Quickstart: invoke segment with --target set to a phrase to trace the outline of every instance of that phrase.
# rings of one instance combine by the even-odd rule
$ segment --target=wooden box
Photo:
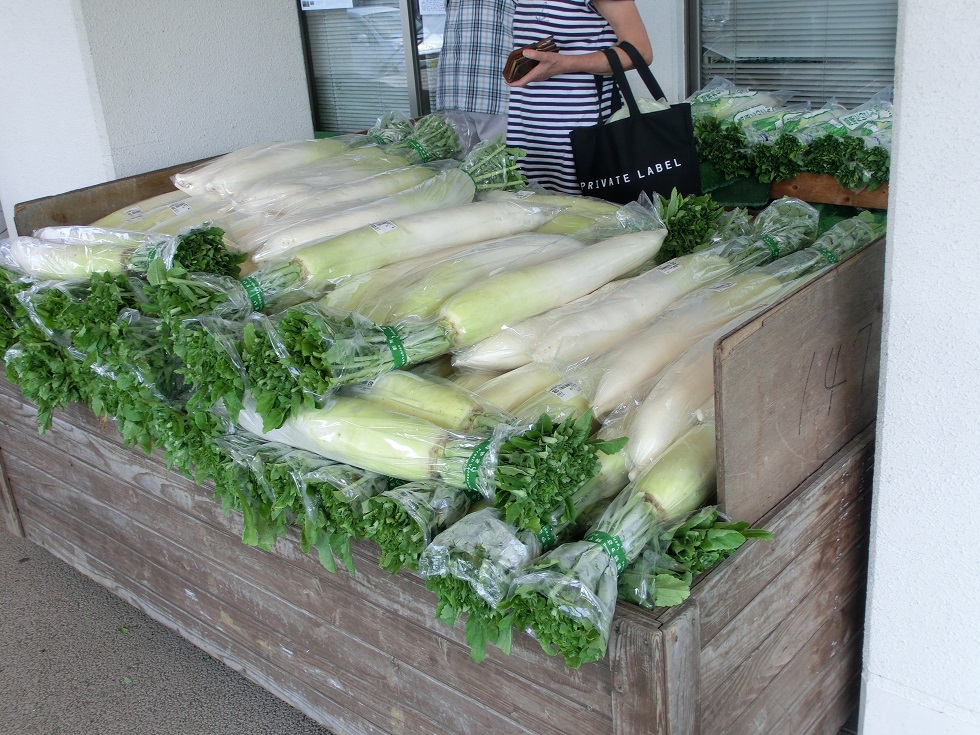
[[[435,598],[413,572],[384,573],[371,543],[355,544],[357,575],[326,572],[313,555],[302,555],[297,538],[283,539],[271,553],[241,544],[239,518],[225,516],[209,490],[167,470],[162,460],[124,446],[115,428],[79,405],[56,413],[51,430],[38,436],[34,409],[12,385],[0,379],[0,509],[8,529],[33,541],[337,733],[452,735],[471,733],[720,735],[836,733],[856,706],[860,661],[881,311],[882,245],[880,241],[721,340],[715,347],[721,501],[731,515],[756,522],[775,533],[774,542],[753,542],[696,582],[691,597],[679,607],[649,611],[621,603],[605,660],[571,670],[525,634],[517,634],[510,657],[494,649],[483,663],[472,662],[460,626],[450,630],[434,618]],[[151,187],[122,199],[109,197],[81,223],[163,190]],[[63,195],[63,211],[71,212],[74,193]],[[15,209],[15,217],[31,217],[31,206]]]

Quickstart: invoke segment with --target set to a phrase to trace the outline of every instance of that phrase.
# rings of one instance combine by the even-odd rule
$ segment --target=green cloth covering
[[[741,177],[733,179],[725,179],[712,163],[701,163],[700,167],[702,188],[705,193],[710,193],[714,200],[725,207],[764,207],[769,203],[771,196],[771,188],[769,184],[765,184],[753,177]]]

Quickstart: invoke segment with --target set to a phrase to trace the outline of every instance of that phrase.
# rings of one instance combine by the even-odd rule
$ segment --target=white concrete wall
[[[863,735],[963,735],[980,733],[980,559],[974,507],[980,497],[980,247],[980,142],[977,138],[980,100],[972,91],[980,84],[980,54],[975,43],[979,23],[974,0],[948,0],[936,3],[901,2],[896,97],[898,116],[892,174],[887,245],[883,383],[880,402],[863,688],[862,727]]]
[[[8,230],[13,234],[14,205],[19,202],[57,193],[115,178],[97,90],[90,67],[84,28],[77,5],[71,0],[47,0],[38,4],[15,0],[0,0],[0,14],[5,42],[0,74],[0,206],[4,213]]]
[[[169,0],[165,2],[102,0],[48,0],[36,3],[0,0],[4,38],[19,40],[6,46],[0,72],[0,97],[6,113],[0,117],[0,203],[12,232],[14,203],[221,153],[259,141],[310,138],[313,133],[297,10],[292,1],[268,2],[264,0]]]
[[[654,57],[650,67],[670,103],[682,101],[686,96],[686,65],[685,4],[684,0],[636,0],[636,4],[648,33],[652,45]],[[631,87],[636,95],[648,96],[642,83],[635,75],[631,75]]]

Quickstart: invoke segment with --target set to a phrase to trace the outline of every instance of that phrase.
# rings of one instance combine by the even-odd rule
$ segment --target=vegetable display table
[[[526,634],[516,634],[511,656],[492,648],[483,663],[472,662],[461,625],[451,630],[434,618],[435,598],[415,573],[380,570],[373,545],[355,542],[356,574],[329,573],[313,555],[302,553],[295,533],[268,552],[242,544],[240,518],[225,515],[209,489],[167,470],[162,458],[124,446],[116,429],[78,405],[55,413],[52,428],[39,437],[34,409],[10,383],[0,379],[0,510],[8,531],[26,537],[337,733],[452,735],[470,732],[564,734],[570,733],[663,734],[836,733],[856,706],[860,660],[880,328],[883,245],[881,240],[721,339],[715,349],[720,504],[727,513],[772,531],[775,541],[751,543],[695,582],[690,598],[679,607],[648,610],[624,603],[618,606],[607,657],[573,671]],[[164,189],[157,187],[110,196],[110,184],[85,193],[105,212]],[[31,207],[19,206],[18,223],[45,224]],[[71,192],[60,199],[63,210],[74,206]]]

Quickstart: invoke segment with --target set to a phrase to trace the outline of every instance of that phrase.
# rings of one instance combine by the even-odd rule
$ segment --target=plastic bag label
[[[370,227],[379,234],[384,234],[397,229],[397,225],[391,220],[384,220],[371,224]]]
[[[581,395],[581,392],[575,384],[570,382],[563,382],[549,389],[550,392],[563,401],[567,401],[575,398]]]

